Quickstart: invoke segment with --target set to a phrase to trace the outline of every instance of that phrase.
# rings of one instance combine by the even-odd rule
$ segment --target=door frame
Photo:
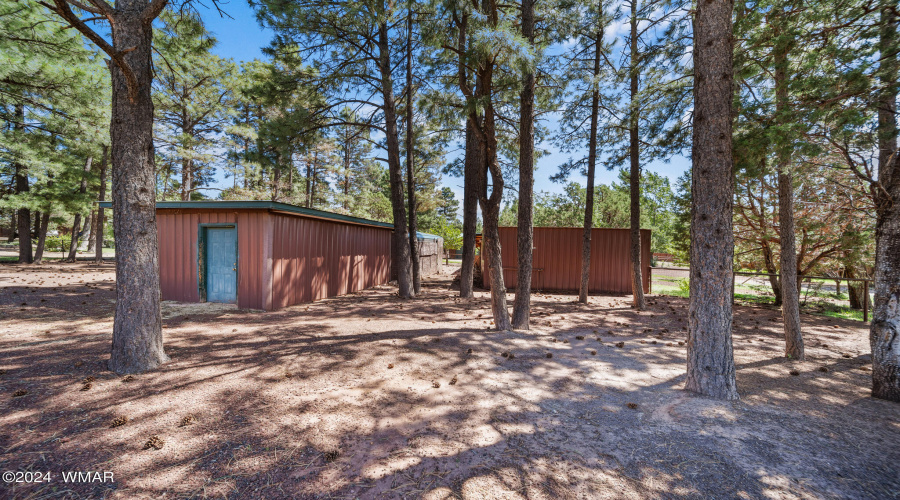
[[[235,273],[236,286],[235,291],[235,303],[237,303],[239,292],[240,260],[238,238],[238,226],[235,221],[234,223],[202,223],[198,224],[198,251],[197,255],[198,271],[198,283],[200,302],[207,302],[207,293],[206,289],[207,279],[207,261],[206,257],[207,243],[207,230],[211,228],[216,229],[232,228],[235,232],[235,255],[237,266]]]

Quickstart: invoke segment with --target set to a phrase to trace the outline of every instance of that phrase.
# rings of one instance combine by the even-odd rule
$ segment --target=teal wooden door
[[[237,239],[236,228],[206,228],[206,260],[207,264],[206,297],[208,302],[215,302],[232,303],[236,302],[237,288]]]

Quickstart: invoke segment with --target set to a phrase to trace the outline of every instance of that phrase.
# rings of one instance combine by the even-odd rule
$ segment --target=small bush
[[[53,236],[47,235],[45,241],[45,250],[51,252],[63,252],[68,251],[71,243],[71,237],[59,235]]]

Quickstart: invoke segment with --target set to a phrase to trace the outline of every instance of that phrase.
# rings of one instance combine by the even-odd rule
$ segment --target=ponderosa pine
[[[686,390],[717,399],[738,399],[732,341],[732,313],[731,292],[733,269],[732,207],[733,203],[732,140],[733,59],[732,0],[713,0],[696,4],[694,23],[694,106],[693,121],[689,328],[688,332]]]

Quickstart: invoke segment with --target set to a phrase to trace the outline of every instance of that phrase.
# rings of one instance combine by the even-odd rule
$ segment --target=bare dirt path
[[[871,399],[867,331],[861,323],[814,316],[804,317],[808,361],[784,360],[778,311],[738,306],[734,331],[740,402],[716,402],[684,393],[686,299],[649,296],[650,309],[639,314],[628,307],[628,297],[595,296],[583,307],[571,296],[542,294],[534,297],[535,327],[531,332],[491,332],[488,294],[469,302],[457,299],[447,274],[427,279],[421,299],[401,301],[388,286],[271,313],[237,310],[229,306],[164,303],[166,347],[173,361],[156,371],[127,380],[105,370],[115,300],[112,268],[76,264],[39,267],[0,265],[0,471],[50,471],[51,482],[0,485],[0,498],[176,498],[199,497],[270,498],[899,498],[900,490],[900,405]],[[113,471],[114,483],[63,483],[62,471]],[[162,449],[143,449],[153,435]]]

